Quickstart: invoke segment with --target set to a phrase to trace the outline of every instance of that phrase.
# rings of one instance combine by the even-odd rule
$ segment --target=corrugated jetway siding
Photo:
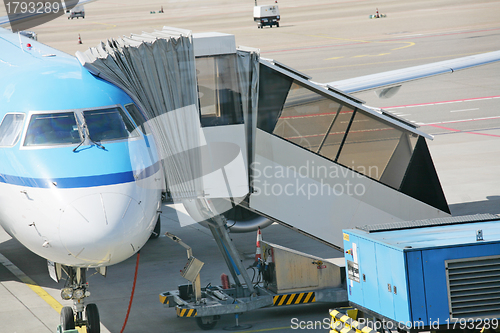
[[[250,198],[250,207],[254,209],[342,248],[342,238],[340,230],[357,225],[448,216],[448,207],[424,139],[417,131],[389,120],[375,112],[370,112],[363,106],[342,98],[337,98],[300,78],[261,64],[260,77],[259,103],[254,162],[251,169],[253,192]]]
[[[256,94],[251,93],[257,90],[258,52],[251,50],[236,50],[234,35],[218,33],[203,33],[192,35],[190,31],[165,26],[163,30],[108,41],[77,55],[81,63],[92,73],[118,86],[128,93],[140,109],[135,108],[138,113],[143,112],[154,132],[168,187],[173,198],[179,200],[201,198],[238,198],[237,203],[249,193],[248,165],[249,161],[248,144],[251,129],[247,124],[256,123],[251,117],[256,115]],[[226,201],[231,208],[233,203]]]

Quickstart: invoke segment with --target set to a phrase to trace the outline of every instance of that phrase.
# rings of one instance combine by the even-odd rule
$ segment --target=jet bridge
[[[158,144],[156,150],[162,160],[165,179],[175,204],[189,214],[190,221],[180,219],[181,224],[201,222],[210,229],[235,283],[233,288],[209,287],[201,288],[199,274],[203,263],[193,257],[188,245],[188,261],[180,274],[196,286],[192,298],[189,285],[159,295],[162,303],[176,308],[178,317],[195,317],[203,329],[214,328],[219,315],[239,313],[263,307],[318,302],[346,303],[347,297],[343,264],[305,254],[270,243],[263,243],[265,251],[259,264],[269,268],[263,284],[250,280],[228,231],[250,231],[277,222],[339,249],[343,246],[342,230],[354,226],[449,216],[449,210],[426,143],[431,137],[404,120],[367,107],[359,100],[334,88],[312,82],[308,76],[274,60],[260,59],[258,49],[236,48],[233,35],[213,33],[192,35],[189,31],[166,28],[161,31],[102,43],[99,47],[77,55],[82,64],[94,74],[119,86],[130,95],[147,120]],[[169,235],[174,241],[181,242],[175,236]]]
[[[259,98],[253,161],[251,170],[252,189],[248,202],[250,208],[286,225],[337,247],[342,248],[342,235],[340,231],[347,226],[448,216],[449,210],[425,140],[433,138],[418,130],[416,125],[382,112],[366,107],[361,100],[325,85],[319,85],[310,81],[310,77],[273,60],[260,59]]]
[[[208,219],[200,210],[200,200],[210,199],[215,209],[214,214],[224,214],[231,232],[248,231],[277,222],[338,248],[343,246],[341,230],[358,225],[444,217],[449,215],[449,210],[426,143],[430,136],[418,130],[415,125],[391,115],[368,108],[359,100],[332,87],[312,82],[308,76],[276,61],[260,58],[258,49],[236,48],[234,35],[211,33],[191,35],[189,31],[164,28],[164,30],[108,42],[77,56],[92,73],[120,86],[133,98],[155,128],[161,144],[158,150],[163,160],[166,180],[176,203],[181,203],[195,223]]]
[[[220,212],[230,219],[228,225],[233,232],[256,230],[257,226],[277,222],[338,248],[342,247],[341,229],[347,226],[448,216],[449,210],[426,143],[432,137],[418,130],[416,125],[389,114],[366,107],[361,100],[327,85],[313,83],[310,77],[277,61],[255,57],[244,67],[239,63],[233,67],[221,66],[224,59],[236,53],[241,59],[243,50],[230,49],[232,34],[195,34],[193,39],[198,77],[201,123],[205,136],[215,142],[225,141],[239,144],[246,157],[246,170],[225,169],[231,174],[248,175],[248,196],[230,199],[239,206],[232,208],[228,200],[211,199]],[[231,98],[227,98],[228,81],[233,83]],[[215,62],[214,70],[207,76],[207,65]],[[231,181],[224,181],[216,185],[229,188]],[[196,209],[187,209],[191,215],[196,215]],[[212,112],[207,112],[207,106],[211,107]],[[220,45],[227,45],[223,51]]]

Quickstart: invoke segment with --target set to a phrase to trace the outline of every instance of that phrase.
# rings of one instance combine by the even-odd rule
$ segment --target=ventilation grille
[[[448,286],[448,293],[450,309],[450,318],[464,318],[468,319],[487,318],[500,318],[500,256],[484,257],[470,258],[458,260],[449,260],[445,261]]]

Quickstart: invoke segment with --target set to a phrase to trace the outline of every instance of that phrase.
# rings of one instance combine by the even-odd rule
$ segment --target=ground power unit
[[[485,328],[498,328],[498,318],[500,318],[500,217],[489,214],[477,215],[375,225],[343,230],[347,283],[347,291],[350,304],[361,310],[367,317],[374,316],[388,328],[398,327],[408,331],[443,329]]]
[[[254,20],[257,24],[258,28],[262,28],[265,26],[270,26],[272,29],[273,25],[279,28],[280,15],[278,5],[264,5],[260,6],[254,6]]]

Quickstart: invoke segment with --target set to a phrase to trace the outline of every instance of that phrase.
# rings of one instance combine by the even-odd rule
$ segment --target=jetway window
[[[290,88],[294,81],[292,78],[285,76],[266,66],[261,64],[259,70],[259,83],[258,108],[257,127],[269,133],[273,133],[282,110]]]
[[[14,146],[17,142],[19,138],[23,128],[24,120],[25,115],[21,113],[10,113],[6,114],[0,125],[0,146]]]
[[[115,107],[115,108],[83,111],[83,113],[90,137],[94,141],[98,142],[103,141],[126,139],[130,137],[138,136],[138,132],[134,132],[134,126],[130,120],[125,114],[122,109]]]
[[[237,73],[236,54],[222,55],[210,57],[202,57],[196,58],[196,67],[201,118],[202,127],[209,126],[239,124],[243,123],[243,119],[240,94]]]
[[[340,106],[335,118],[332,121],[330,125],[330,129],[324,139],[320,147],[319,154],[333,161],[335,161],[337,157],[339,150],[341,144],[346,134],[347,129],[352,117],[354,113],[354,110],[347,106],[343,105]]]
[[[318,152],[330,125],[340,109],[340,104],[337,102],[302,86],[294,82],[291,86],[284,104],[283,108],[272,134],[277,135],[287,140],[312,151]]]
[[[349,104],[345,103],[282,74],[265,65],[260,65],[260,76],[259,107],[257,125],[260,129],[273,134],[322,156],[326,158],[399,190],[411,159],[416,142],[416,135],[395,126]]]
[[[80,132],[73,112],[63,112],[61,113],[53,113],[33,114],[30,120],[24,143],[25,146],[47,145],[76,144],[81,142]]]
[[[402,136],[403,131],[395,128],[387,123],[377,120],[371,116],[362,112],[356,112],[353,119],[345,141],[341,149],[337,162],[352,169],[362,173],[373,179],[380,180],[382,175]]]
[[[390,186],[396,189],[400,189],[401,184],[406,172],[415,148],[418,136],[409,132],[404,131],[401,136],[398,143],[388,163],[381,176],[380,181],[385,184]]]

